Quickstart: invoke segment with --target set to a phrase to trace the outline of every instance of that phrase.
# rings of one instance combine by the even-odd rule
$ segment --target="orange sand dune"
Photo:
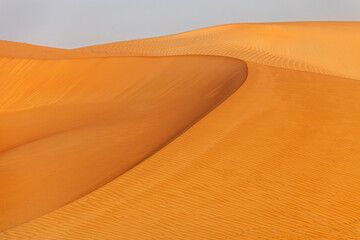
[[[248,62],[252,62],[290,69],[360,79],[359,63],[360,59],[360,22],[298,22],[296,23],[273,23],[251,24],[231,24],[202,29],[164,37],[112,43],[82,48],[74,50],[83,54],[98,56],[117,56],[121,55],[132,56],[154,55],[158,56],[190,54],[201,54],[227,56],[241,59]]]
[[[0,145],[1,176],[0,195],[1,229],[7,228],[32,219],[57,208],[86,194],[118,176],[161,147],[206,113],[236,90],[246,78],[246,68],[242,61],[220,57],[183,56],[162,58],[150,57],[131,57],[83,59],[75,60],[31,60],[3,59],[1,63],[1,81],[0,95],[5,97],[0,106],[0,127],[2,134]]]
[[[55,48],[39,46],[30,44],[14,42],[8,41],[0,40],[0,58],[6,57],[7,58],[24,58],[47,59],[52,59],[71,58],[75,58],[84,57],[84,55],[71,50]]]
[[[0,233],[1,239],[360,239],[360,177],[360,98],[359,23],[314,23],[236,24],[204,29],[166,37],[108,44],[72,50],[89,58],[85,59],[43,60],[1,59],[0,66],[1,96],[5,96],[0,109],[0,128],[2,132],[0,163],[1,183],[1,225],[3,229],[18,225]],[[227,56],[231,58],[205,56],[143,57],[115,57],[120,55],[157,56],[200,54]],[[164,145],[216,105],[218,106],[172,142]],[[245,59],[249,75],[243,83],[246,73],[245,64],[233,58]],[[155,151],[157,152],[130,170],[127,170]],[[57,210],[52,210],[71,201]],[[233,92],[229,98],[218,104]]]

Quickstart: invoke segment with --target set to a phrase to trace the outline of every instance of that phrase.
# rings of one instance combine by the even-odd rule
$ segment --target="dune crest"
[[[85,56],[83,54],[77,53],[71,50],[40,46],[24,43],[14,42],[10,41],[0,40],[0,58],[13,58],[44,59],[53,59],[80,58]]]
[[[294,22],[292,23],[280,23],[230,24],[207,28],[163,37],[111,43],[81,48],[73,50],[82,54],[98,56],[117,56],[121,55],[130,56],[154,55],[159,56],[191,54],[200,54],[226,56],[241,59],[246,61],[278,67],[350,78],[360,79],[360,75],[358,70],[360,58],[360,22]]]

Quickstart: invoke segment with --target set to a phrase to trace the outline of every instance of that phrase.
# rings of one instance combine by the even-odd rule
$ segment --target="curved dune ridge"
[[[7,42],[14,50],[3,50],[0,43],[0,128],[2,134],[0,144],[0,215],[1,239],[360,239],[360,177],[360,80],[360,22],[309,22],[302,23],[235,24],[214,27],[164,37],[106,44],[71,50],[64,50]]]
[[[181,56],[160,58],[152,57],[122,57],[101,59],[97,58],[69,60],[33,60],[1,59],[2,85],[0,95],[5,98],[0,107],[2,140],[0,144],[2,183],[0,189],[0,209],[2,217],[1,228],[7,228],[32,219],[57,208],[82,196],[110,181],[132,167],[168,142],[235,91],[246,78],[246,66],[242,61],[222,57]]]
[[[159,56],[191,54],[201,54],[226,56],[241,59],[246,61],[284,68],[351,78],[360,79],[359,66],[360,54],[360,22],[295,22],[291,23],[280,23],[230,24],[213,27],[157,38],[142,39],[133,41],[118,42],[76,49],[75,51],[82,54],[97,56],[117,56],[121,55],[132,56],[154,55]]]

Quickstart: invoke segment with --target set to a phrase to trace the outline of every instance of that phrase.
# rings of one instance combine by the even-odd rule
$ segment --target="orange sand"
[[[313,23],[236,24],[214,27],[165,37],[101,45],[69,51],[73,54],[60,61],[55,53],[49,53],[46,61],[40,46],[33,54],[33,59],[15,52],[12,59],[0,52],[0,95],[4,97],[0,106],[1,151],[0,160],[0,212],[2,229],[13,227],[0,233],[0,239],[360,239],[360,150],[360,33],[360,23]],[[210,56],[141,57],[139,56],[205,54]],[[247,79],[245,64],[237,59],[246,60],[248,71]],[[197,121],[195,125],[179,136],[190,125]],[[126,55],[139,57],[116,57]],[[176,136],[175,140],[163,147]],[[221,102],[234,92],[225,102]]]
[[[27,58],[32,59],[30,58],[39,59],[53,59],[70,58],[83,57],[83,55],[71,50],[54,48],[38,46],[24,43],[20,43],[0,40],[0,57],[13,58]]]
[[[155,57],[133,57],[99,58],[68,60],[31,60],[3,59],[1,63],[2,81],[0,95],[5,97],[1,107],[0,124],[3,139],[0,143],[1,161],[0,209],[2,218],[1,227],[7,228],[29,220],[51,211],[96,189],[118,176],[160,148],[239,88],[247,76],[245,64],[239,60],[221,57],[180,56],[159,58]],[[19,73],[14,75],[13,69]]]

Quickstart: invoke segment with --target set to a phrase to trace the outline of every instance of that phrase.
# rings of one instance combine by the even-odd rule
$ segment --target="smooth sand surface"
[[[71,50],[55,48],[39,46],[25,43],[14,42],[2,40],[0,40],[0,58],[26,58],[33,59],[31,58],[40,59],[54,59],[71,58],[75,58],[84,57],[84,55],[80,53],[75,52]]]
[[[62,60],[34,60],[2,59],[0,95],[4,97],[0,109],[0,128],[2,133],[0,144],[1,158],[0,208],[2,229],[17,225],[49,212],[94,190],[118,176],[156,151],[217,105],[240,87],[246,77],[246,65],[240,60],[221,57],[180,56],[178,57],[127,57]]]
[[[360,58],[358,42],[360,23],[290,23],[226,25],[165,37],[102,45],[73,50],[89,59],[50,60],[1,59],[6,78],[1,76],[1,95],[7,94],[1,111],[0,127],[6,141],[1,141],[2,152],[0,156],[2,185],[1,202],[1,222],[4,229],[48,212],[40,217],[2,232],[0,239],[360,239],[360,150]],[[229,58],[198,56],[148,58],[139,57],[107,58],[122,55],[176,55],[199,54],[218,55],[244,59],[247,65],[248,75],[244,83],[247,68],[241,61]],[[41,176],[30,171],[38,164],[44,179],[54,179],[43,187],[30,181],[41,181]],[[41,68],[57,73],[52,83],[39,85],[40,81],[49,79]],[[39,83],[23,84],[24,76],[38,76]],[[218,106],[180,136],[178,134],[218,104]],[[159,108],[147,108],[149,100],[157,102]],[[138,145],[147,146],[147,154],[138,149]],[[127,170],[152,153],[156,153],[131,169]],[[43,106],[46,110],[37,112],[36,104]],[[71,201],[96,188],[98,189],[77,200]],[[123,174],[104,186],[99,187],[122,173]],[[23,189],[27,195],[21,195],[16,189]],[[182,107],[181,114],[173,107]],[[35,196],[43,199],[38,205]],[[72,202],[52,212],[56,207]],[[96,62],[94,69],[88,61]],[[175,141],[163,146],[176,136]],[[31,129],[25,122],[33,123]],[[35,95],[31,89],[39,89]],[[210,94],[212,101],[205,100]]]

